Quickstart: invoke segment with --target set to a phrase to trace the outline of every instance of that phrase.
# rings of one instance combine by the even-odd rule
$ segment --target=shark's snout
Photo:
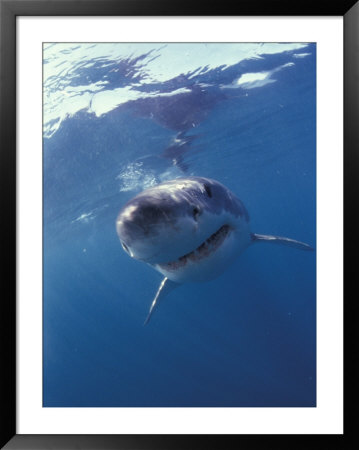
[[[174,225],[176,221],[176,218],[171,209],[165,208],[153,203],[128,204],[119,214],[117,218],[116,225],[117,233],[120,239],[128,245],[131,245],[135,240],[150,238],[158,235],[162,224],[169,226]]]
[[[116,230],[124,250],[133,258],[147,262],[153,262],[155,258],[156,262],[166,260],[168,253],[166,249],[175,241],[179,230],[183,228],[183,223],[179,224],[177,220],[184,218],[181,209],[165,199],[161,198],[161,201],[155,198],[144,198],[141,196],[128,203],[120,212],[116,221]]]

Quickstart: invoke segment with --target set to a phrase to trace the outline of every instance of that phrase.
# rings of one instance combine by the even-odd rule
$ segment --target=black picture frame
[[[359,165],[358,139],[359,127],[359,3],[354,0],[343,0],[336,2],[305,0],[298,2],[288,2],[280,0],[232,1],[225,0],[218,3],[207,2],[203,5],[198,2],[183,0],[15,0],[0,0],[0,48],[1,52],[0,79],[0,176],[2,205],[1,226],[3,266],[1,279],[0,326],[1,369],[0,402],[1,414],[0,429],[0,445],[6,449],[70,449],[74,448],[89,449],[153,449],[214,448],[219,449],[242,448],[246,449],[259,448],[287,449],[289,445],[296,448],[315,448],[322,444],[328,449],[350,448],[354,439],[356,422],[354,398],[356,379],[357,352],[355,326],[356,297],[350,293],[355,292],[353,281],[355,275],[351,255],[354,249],[358,226],[356,215],[357,204],[355,188]],[[16,435],[16,122],[16,16],[113,16],[250,16],[344,16],[344,186],[345,232],[348,239],[344,242],[345,260],[347,271],[343,273],[347,296],[344,306],[345,341],[344,354],[345,361],[344,384],[344,435],[338,435],[28,435]]]

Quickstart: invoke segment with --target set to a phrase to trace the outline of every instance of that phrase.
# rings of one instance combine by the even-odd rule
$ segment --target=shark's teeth
[[[167,263],[158,264],[159,267],[165,270],[175,271],[181,268],[186,265],[189,261],[194,262],[204,259],[211,255],[214,251],[220,247],[230,232],[231,229],[229,225],[224,225],[214,233],[205,241],[198,247],[193,251],[187,254],[182,256],[176,260],[171,262]]]

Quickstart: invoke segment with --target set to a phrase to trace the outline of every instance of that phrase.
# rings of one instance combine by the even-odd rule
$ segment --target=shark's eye
[[[205,190],[207,194],[211,199],[212,196],[212,191],[210,185],[206,184],[203,185]]]
[[[129,250],[125,243],[121,242],[121,244],[124,250],[128,253],[129,253]]]
[[[194,207],[192,211],[194,219],[197,220],[200,213],[200,209],[198,207]]]

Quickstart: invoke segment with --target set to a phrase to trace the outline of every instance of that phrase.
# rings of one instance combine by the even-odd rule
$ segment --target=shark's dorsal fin
[[[180,284],[169,280],[166,276],[162,281],[158,289],[154,299],[151,305],[149,312],[145,321],[144,324],[145,326],[149,321],[150,319],[154,309],[156,305],[158,305],[159,301],[163,299],[166,295],[176,287]]]
[[[253,242],[269,242],[288,246],[296,248],[302,250],[312,251],[315,249],[309,245],[305,243],[288,238],[284,237],[268,235],[264,235],[252,233],[251,236]]]

